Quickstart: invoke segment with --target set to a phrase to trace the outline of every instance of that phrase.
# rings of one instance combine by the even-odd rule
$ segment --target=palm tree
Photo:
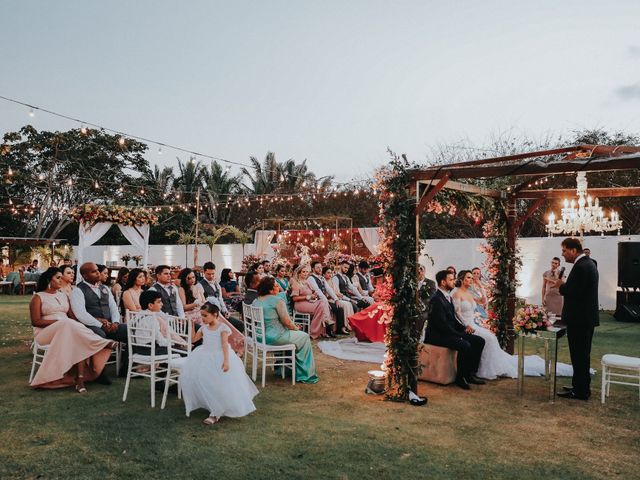
[[[174,185],[176,190],[180,193],[182,201],[189,203],[194,201],[196,192],[198,188],[203,186],[203,173],[206,169],[200,161],[195,161],[193,157],[191,157],[188,162],[183,163],[178,157],[178,164],[179,174],[175,180]]]
[[[242,193],[243,188],[242,183],[242,174],[233,176],[216,161],[212,161],[209,169],[203,168],[202,172],[204,187],[204,193],[208,202],[208,215],[212,223],[218,223],[220,209],[216,208],[216,204],[227,199],[231,195]],[[230,210],[227,210],[225,217],[230,216]],[[228,223],[229,218],[220,219]]]
[[[227,235],[232,235],[235,240],[246,240],[246,234],[235,227],[230,225],[222,225],[218,227],[214,225],[207,229],[211,232],[208,234],[204,234],[199,237],[200,242],[209,246],[211,253],[211,261],[213,261],[213,246],[223,237]]]
[[[142,177],[143,181],[149,186],[150,193],[149,194],[152,198],[154,202],[160,203],[171,193],[175,177],[172,167],[166,166],[162,170],[155,164],[153,171],[148,170]]]
[[[253,174],[245,168],[242,169],[243,174],[247,176],[251,182],[251,186],[247,189],[255,194],[268,194],[276,192],[280,187],[281,182],[284,179],[278,163],[273,152],[268,152],[262,164],[258,161],[256,157],[251,156],[250,160],[252,164]]]

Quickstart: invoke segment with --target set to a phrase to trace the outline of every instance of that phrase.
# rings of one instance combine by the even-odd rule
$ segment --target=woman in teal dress
[[[275,272],[275,280],[278,284],[282,290],[282,291],[287,292],[289,288],[289,282],[285,275],[286,275],[286,266],[281,264],[276,267]]]
[[[279,290],[273,277],[264,277],[258,286],[258,298],[252,303],[252,307],[261,307],[263,311],[267,344],[275,345],[292,344],[296,345],[296,382],[307,383],[317,383],[319,379],[316,371],[311,342],[309,335],[299,330],[290,318],[284,300],[277,294]]]

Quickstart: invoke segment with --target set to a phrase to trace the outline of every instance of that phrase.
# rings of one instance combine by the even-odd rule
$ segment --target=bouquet
[[[534,333],[539,330],[545,330],[552,325],[548,318],[546,310],[542,307],[530,304],[525,304],[524,306],[518,309],[514,318],[513,319],[513,324],[515,333]]]
[[[121,258],[122,261],[125,262],[125,266],[131,259],[131,255],[127,253],[128,254],[123,255]]]
[[[135,262],[136,266],[139,266],[139,264],[142,260],[142,255],[134,255],[133,257],[132,255],[132,260]]]

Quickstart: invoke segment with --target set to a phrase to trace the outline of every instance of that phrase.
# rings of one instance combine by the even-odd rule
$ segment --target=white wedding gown
[[[502,350],[496,337],[491,331],[481,325],[481,318],[476,324],[476,302],[454,298],[453,302],[458,320],[466,326],[470,326],[475,329],[474,334],[482,337],[485,341],[477,376],[486,379],[494,379],[498,377],[504,377],[517,378],[517,369],[518,359],[517,355],[510,355]],[[525,356],[524,368],[526,376],[541,376],[545,374],[545,368],[544,359],[536,355]],[[573,371],[571,365],[557,363],[556,376],[573,376]]]

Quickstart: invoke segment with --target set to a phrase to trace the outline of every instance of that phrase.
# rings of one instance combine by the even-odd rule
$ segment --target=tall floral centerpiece
[[[92,225],[102,222],[111,222],[119,225],[134,226],[146,224],[155,225],[158,223],[158,216],[149,209],[141,207],[133,207],[113,205],[106,205],[86,204],[81,206],[75,207],[69,212],[69,216],[76,221]]]

